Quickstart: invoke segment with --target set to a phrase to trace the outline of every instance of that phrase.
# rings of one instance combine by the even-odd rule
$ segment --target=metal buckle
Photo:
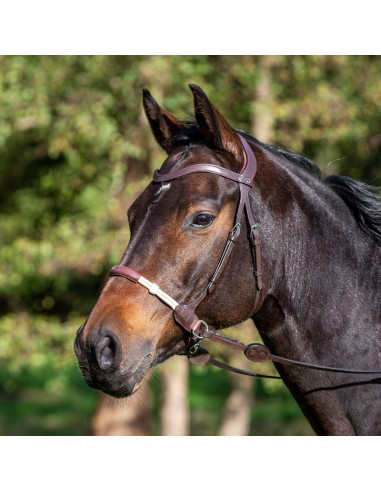
[[[200,345],[201,341],[200,339],[199,341],[198,341],[188,349],[188,354],[193,355],[196,353]]]
[[[240,233],[241,223],[237,222],[233,227],[230,232],[229,239],[233,241],[237,237],[235,236],[239,236]]]
[[[202,335],[197,334],[194,330],[193,328],[190,333],[191,333],[191,338],[193,342],[195,342],[188,350],[189,354],[193,355],[198,349],[202,341],[205,337]],[[209,331],[208,326],[206,322],[202,320],[200,320],[200,325],[203,325],[203,331]]]

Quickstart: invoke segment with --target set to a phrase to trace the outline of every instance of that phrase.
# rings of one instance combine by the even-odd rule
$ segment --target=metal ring
[[[201,340],[198,341],[198,342],[193,345],[189,348],[188,353],[192,355],[196,353],[199,347]]]
[[[197,334],[194,330],[195,329],[191,329],[191,334],[193,338],[193,339],[197,340],[196,339],[200,341],[204,339],[205,337],[202,335]],[[201,326],[202,324],[204,328],[202,329],[207,332],[209,331],[209,329],[208,324],[204,321],[203,320],[199,320]]]
[[[204,326],[204,329],[207,333],[209,330],[209,329],[208,325],[205,321],[201,320],[200,319],[200,323]]]
[[[191,330],[191,334],[194,340],[195,339],[196,339],[200,341],[204,339],[204,336],[200,335],[198,335],[192,328]]]

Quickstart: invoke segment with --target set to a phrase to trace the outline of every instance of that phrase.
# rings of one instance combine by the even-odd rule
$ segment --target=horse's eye
[[[199,228],[205,228],[209,226],[214,222],[215,216],[209,213],[203,212],[194,216],[191,223],[192,227]]]

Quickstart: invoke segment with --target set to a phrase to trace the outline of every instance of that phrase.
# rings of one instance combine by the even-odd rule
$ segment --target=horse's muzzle
[[[101,328],[86,338],[83,337],[84,324],[78,331],[74,344],[74,349],[76,353],[81,371],[86,382],[91,387],[100,390],[115,397],[125,397],[130,395],[137,390],[151,364],[152,356],[150,349],[150,344],[142,351],[140,346],[135,355],[131,348],[128,352],[128,356],[123,357],[122,345],[116,334],[112,331],[106,328]]]

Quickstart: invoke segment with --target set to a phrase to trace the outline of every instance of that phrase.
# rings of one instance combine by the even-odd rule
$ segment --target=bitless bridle
[[[257,162],[253,151],[244,138],[237,133],[243,149],[243,165],[241,171],[237,173],[213,164],[202,163],[189,166],[167,174],[163,174],[156,170],[153,177],[153,181],[163,183],[194,173],[212,173],[238,183],[240,193],[233,226],[229,233],[225,246],[216,268],[207,285],[193,301],[187,304],[179,303],[167,294],[161,290],[159,286],[151,282],[129,267],[120,264],[113,267],[110,272],[110,276],[117,276],[125,278],[135,283],[139,283],[173,310],[175,321],[188,332],[190,337],[188,347],[181,355],[187,355],[190,363],[197,365],[211,364],[237,373],[251,376],[280,379],[278,376],[264,375],[236,368],[212,358],[207,350],[199,346],[203,339],[207,339],[221,343],[230,347],[244,352],[245,356],[252,362],[264,362],[268,360],[281,364],[333,372],[359,374],[381,374],[381,371],[363,370],[356,370],[324,366],[297,361],[272,354],[269,348],[262,344],[252,343],[247,345],[240,341],[225,336],[209,328],[206,322],[200,319],[195,312],[198,306],[206,296],[213,292],[224,269],[241,232],[243,216],[245,212],[249,227],[249,236],[252,252],[256,294],[254,307],[258,306],[260,292],[262,288],[261,245],[258,230],[252,213],[249,196],[257,169]]]

